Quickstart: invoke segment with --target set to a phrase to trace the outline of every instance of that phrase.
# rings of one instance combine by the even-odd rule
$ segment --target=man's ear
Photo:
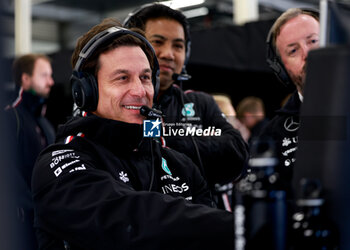
[[[21,82],[23,89],[24,90],[26,91],[30,89],[31,87],[31,76],[29,74],[25,73],[23,73],[21,78]]]

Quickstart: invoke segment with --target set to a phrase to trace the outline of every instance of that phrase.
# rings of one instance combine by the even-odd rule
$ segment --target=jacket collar
[[[21,104],[28,110],[33,114],[36,116],[40,116],[42,111],[42,109],[45,103],[45,99],[28,91],[24,91],[22,95],[22,97]]]
[[[159,108],[159,106],[168,106],[169,104],[173,99],[174,98],[178,98],[181,94],[182,90],[181,89],[178,85],[174,84],[172,84],[159,98],[155,106]]]
[[[114,152],[121,152],[132,151],[137,148],[142,140],[142,125],[138,124],[134,124],[117,121],[103,118],[97,116],[90,114],[86,117],[74,117],[65,124],[58,127],[57,138],[59,140],[71,135],[75,135],[82,133],[84,137],[95,142],[104,146]]]
[[[296,90],[288,100],[286,104],[280,109],[275,112],[278,114],[287,114],[298,115],[300,111],[301,103],[299,96],[297,91]]]

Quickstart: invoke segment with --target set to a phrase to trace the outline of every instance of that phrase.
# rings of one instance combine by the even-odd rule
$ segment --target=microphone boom
[[[160,110],[152,109],[146,106],[142,106],[140,109],[140,114],[146,117],[146,118],[151,120],[156,119],[161,119],[163,116],[161,111]]]

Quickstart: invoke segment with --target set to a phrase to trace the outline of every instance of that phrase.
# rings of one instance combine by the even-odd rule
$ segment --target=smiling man
[[[234,237],[232,213],[210,207],[212,201],[205,181],[192,161],[184,155],[165,147],[156,139],[142,136],[142,124],[145,117],[140,115],[141,107],[152,107],[154,95],[157,91],[159,66],[152,47],[140,33],[121,28],[119,23],[112,19],[107,19],[94,27],[79,39],[72,57],[73,72],[71,80],[74,102],[84,111],[82,116],[75,116],[59,128],[55,144],[45,149],[38,158],[32,179],[33,197],[35,208],[36,224],[40,249],[204,249],[209,246],[221,249],[233,248]]]
[[[99,98],[99,103],[94,114],[101,117],[125,122],[141,124],[145,118],[140,113],[140,107],[145,105],[151,107],[154,91],[152,81],[152,71],[149,65],[147,57],[145,56],[140,47],[130,47],[117,48],[110,53],[101,55],[99,59],[99,67],[104,70],[99,70],[97,76],[98,80]],[[114,66],[118,64],[118,68]]]
[[[278,171],[288,189],[293,175],[293,168],[296,160],[295,156],[298,142],[299,118],[299,112],[303,99],[306,71],[308,54],[310,50],[315,49],[319,47],[319,19],[317,11],[306,9],[292,8],[283,13],[275,22],[270,31],[268,38],[268,46],[267,61],[270,66],[278,78],[285,84],[295,84],[296,90],[286,103],[277,113],[275,117],[271,120],[262,133],[259,140],[272,139],[276,147],[276,151],[279,162]]]
[[[224,184],[240,178],[245,169],[245,164],[248,157],[248,148],[239,131],[235,129],[227,122],[212,96],[206,93],[197,91],[182,91],[179,79],[186,76],[186,65],[189,59],[191,46],[189,25],[185,16],[179,11],[158,3],[152,3],[144,6],[129,15],[123,24],[127,27],[136,27],[142,29],[155,50],[160,67],[160,87],[159,94],[155,102],[155,107],[161,110],[164,115],[163,119],[165,126],[163,135],[167,146],[187,155],[198,165],[213,191],[215,184]],[[173,131],[194,130],[203,131],[211,128],[216,132],[205,136],[201,133],[188,133],[184,136],[180,133],[169,133]]]

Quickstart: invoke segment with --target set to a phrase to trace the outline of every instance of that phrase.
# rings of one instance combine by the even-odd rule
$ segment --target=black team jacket
[[[37,242],[33,226],[34,216],[33,205],[31,197],[31,183],[32,173],[36,159],[41,151],[54,141],[55,137],[55,132],[54,128],[51,124],[44,116],[45,104],[45,100],[35,94],[28,91],[20,92],[18,99],[10,106],[9,106],[4,114],[9,125],[8,131],[16,150],[15,154],[16,158],[12,162],[15,167],[12,171],[14,171],[16,200],[16,212],[19,224],[19,234],[23,237],[19,237],[25,245],[27,250],[37,250]]]
[[[43,151],[38,159],[33,173],[32,186],[38,236],[41,249],[64,249],[64,244],[68,244],[72,250],[77,249],[206,249],[209,245],[218,249],[233,249],[233,217],[231,213],[210,207],[212,203],[206,183],[198,169],[189,158],[182,154],[162,146],[158,141],[142,136],[142,125],[125,123],[101,118],[93,115],[85,117],[75,117],[59,128],[56,143]]]
[[[270,140],[274,149],[277,159],[278,157],[279,162],[276,170],[280,175],[282,181],[289,189],[292,180],[293,174],[293,170],[295,163],[296,159],[295,157],[297,149],[298,141],[298,133],[300,125],[300,120],[299,116],[301,104],[301,101],[296,90],[284,106],[276,112],[276,115],[266,126],[259,137],[259,141],[265,141]]]
[[[238,130],[234,129],[231,124],[227,122],[212,96],[203,92],[191,91],[184,91],[176,85],[172,84],[160,97],[155,107],[160,109],[164,115],[163,121],[165,134],[164,137],[166,145],[189,156],[198,166],[203,166],[204,170],[204,174],[211,188],[217,183],[221,184],[233,181],[241,177],[244,172],[249,153],[248,147]],[[175,134],[170,132],[182,128],[187,129],[186,127],[200,129],[207,134],[189,134],[186,136],[173,135]],[[222,131],[219,136],[218,130]]]

